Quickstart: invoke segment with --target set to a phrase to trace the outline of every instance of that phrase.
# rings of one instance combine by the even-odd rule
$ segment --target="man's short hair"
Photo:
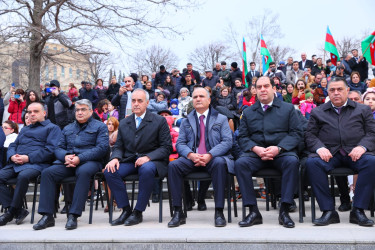
[[[346,82],[345,78],[341,77],[335,77],[330,81],[329,81],[327,85],[327,90],[329,87],[330,83],[335,82],[344,82],[346,88],[347,88],[349,87],[347,81]]]
[[[358,52],[358,49],[352,49],[351,52],[356,51]]]
[[[254,62],[250,62],[250,65],[256,65],[256,63]]]
[[[300,63],[297,61],[293,61],[293,64],[297,63],[298,64]]]
[[[331,59],[330,59],[326,60],[327,65],[329,63],[331,63]]]
[[[141,88],[138,88],[134,90],[133,93],[134,94],[136,92],[141,92],[145,93],[146,99],[146,101],[149,101],[149,93],[145,90]]]
[[[360,99],[362,99],[362,93],[360,91],[356,90],[353,90],[349,91],[348,95],[349,95],[353,93],[354,93],[358,94]]]
[[[75,102],[75,107],[78,105],[84,105],[88,106],[89,110],[92,110],[92,104],[90,100],[86,99],[82,99]]]
[[[227,62],[223,61],[222,60],[221,65],[226,65],[226,63]]]
[[[210,96],[210,92],[205,88],[204,88],[201,86],[197,86],[195,89],[194,87],[193,94],[195,90],[198,89],[204,89],[207,94],[207,97],[210,98],[212,98]]]
[[[269,66],[274,65],[276,65],[276,63],[272,61],[272,62],[269,63]]]
[[[272,87],[276,86],[275,85],[273,78],[271,78],[267,76],[262,76],[258,78],[255,83],[254,86],[256,89],[256,85],[259,80],[263,78],[268,78],[270,81]]]
[[[45,107],[43,103],[39,102],[34,102],[32,103],[28,106],[35,104],[36,104],[42,107],[42,111],[45,111]]]
[[[192,63],[187,63],[187,66],[190,65],[192,66]]]

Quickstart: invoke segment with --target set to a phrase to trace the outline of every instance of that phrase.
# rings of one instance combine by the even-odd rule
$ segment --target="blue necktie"
[[[136,128],[138,128],[142,121],[142,118],[141,117],[137,117],[136,119],[137,121]]]

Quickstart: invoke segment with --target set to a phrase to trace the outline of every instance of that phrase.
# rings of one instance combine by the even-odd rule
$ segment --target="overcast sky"
[[[172,24],[177,25],[178,29],[184,33],[184,37],[179,37],[167,39],[153,35],[151,39],[143,40],[140,48],[150,46],[155,42],[169,48],[180,58],[179,69],[183,69],[188,61],[188,54],[197,47],[219,40],[225,40],[226,35],[225,30],[226,24],[230,22],[239,30],[245,32],[245,23],[253,16],[264,14],[264,9],[270,9],[275,13],[279,13],[279,24],[281,28],[281,32],[285,35],[278,43],[288,45],[297,51],[293,59],[300,60],[300,52],[306,52],[309,58],[314,54],[319,54],[318,47],[324,46],[326,30],[328,24],[335,41],[345,36],[361,37],[365,30],[372,32],[375,30],[375,0],[361,0],[357,1],[343,0],[320,0],[306,1],[286,0],[282,1],[278,0],[257,1],[249,0],[206,0],[199,8],[182,10],[177,13],[171,13],[168,22]],[[128,65],[123,62],[123,67],[128,71]],[[243,34],[237,38],[241,44]],[[266,44],[268,37],[264,37]]]

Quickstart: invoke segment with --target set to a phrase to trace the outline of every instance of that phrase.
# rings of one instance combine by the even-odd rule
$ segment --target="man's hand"
[[[213,158],[211,154],[209,153],[205,153],[207,154],[203,154],[199,155],[199,159],[200,159],[201,166],[206,166],[212,159]]]
[[[11,161],[12,161],[17,164],[21,165],[25,163],[29,162],[29,157],[26,155],[22,155],[16,154],[11,157]]]
[[[350,156],[353,162],[355,162],[360,159],[362,155],[366,152],[364,148],[360,146],[356,146],[358,147],[353,148],[351,152],[347,155]]]
[[[120,164],[117,158],[116,158],[112,160],[105,166],[105,169],[109,172],[113,173],[117,171],[119,168]]]
[[[138,158],[135,163],[135,167],[139,167],[141,166],[145,163],[149,162],[150,160],[151,159],[147,156],[143,156],[143,157]]]
[[[193,166],[199,167],[197,166],[201,166],[201,159],[200,154],[194,153],[189,153],[187,157],[190,160],[196,165]]]
[[[252,149],[253,152],[256,153],[260,158],[264,157],[262,156],[266,154],[265,153],[266,149],[263,147],[258,146],[254,146]]]
[[[123,86],[119,88],[119,95],[122,96],[126,91],[127,93],[127,90],[125,86]]]
[[[65,163],[63,163],[67,166],[65,167],[77,167],[75,166],[79,165],[80,161],[77,155],[76,157],[75,154],[70,154],[72,155],[66,155],[65,158]]]
[[[53,88],[52,92],[51,90],[52,94],[52,95],[57,96],[59,95],[59,90],[56,86],[55,88]]]
[[[133,89],[133,85],[130,83],[129,83],[125,85],[126,91],[132,91]]]
[[[260,158],[263,160],[272,160],[279,154],[279,150],[277,146],[270,146],[266,148],[265,149],[263,156],[263,157]]]
[[[330,162],[328,161],[333,157],[331,153],[328,149],[323,147],[323,148],[318,149],[317,152],[317,153],[322,160],[326,162]]]

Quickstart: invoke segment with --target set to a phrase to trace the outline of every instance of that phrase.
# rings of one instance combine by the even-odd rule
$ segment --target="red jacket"
[[[71,101],[73,97],[78,97],[78,92],[76,88],[70,88],[68,92],[68,96],[70,99]]]
[[[11,101],[13,100],[9,100],[9,104],[8,111],[10,113],[9,120],[10,120],[18,124],[23,124],[22,117],[22,111],[25,107],[26,106],[26,102],[25,100],[21,103],[20,104],[17,100]]]

